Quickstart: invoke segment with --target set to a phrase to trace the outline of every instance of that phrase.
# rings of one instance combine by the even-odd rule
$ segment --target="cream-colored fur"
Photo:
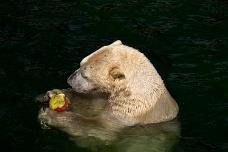
[[[165,86],[160,76],[150,61],[142,53],[135,49],[122,44],[123,43],[119,40],[111,44],[103,47],[83,59],[80,64],[81,67],[70,76],[68,82],[76,92],[85,93],[90,93],[94,91],[106,93],[109,95],[108,99],[108,103],[103,114],[100,117],[105,118],[107,114],[112,115],[112,118],[116,119],[122,124],[128,126],[139,124],[157,123],[172,120],[178,115],[178,106],[174,99],[171,96]]]
[[[135,150],[135,145],[138,145],[141,141],[145,148],[137,148],[144,150],[149,147],[153,148],[155,147],[162,147],[166,151],[170,141],[174,141],[180,129],[175,129],[176,131],[170,131],[163,128],[166,123],[160,123],[174,119],[177,115],[178,111],[178,106],[167,90],[160,76],[150,61],[144,55],[134,48],[123,45],[121,41],[117,41],[109,45],[103,47],[88,56],[81,61],[80,68],[73,73],[68,79],[68,83],[72,86],[73,89],[65,89],[61,90],[55,89],[47,92],[46,95],[40,95],[38,100],[44,102],[49,101],[50,97],[56,94],[64,93],[71,102],[70,108],[62,112],[56,112],[48,107],[41,109],[38,117],[43,127],[52,127],[57,128],[65,132],[74,137],[77,142],[80,141],[80,137],[85,140],[85,144],[91,144],[87,138],[94,137],[106,142],[120,140],[120,144],[124,140],[131,139],[130,146],[120,146],[125,151],[130,148]],[[118,136],[123,134],[124,136],[129,133],[126,139]],[[148,126],[157,126],[155,130]],[[130,130],[135,127],[134,132]],[[136,124],[143,124],[143,127]],[[154,151],[149,148],[148,151]],[[160,124],[150,124],[152,123],[158,123]],[[154,145],[152,147],[148,145]]]

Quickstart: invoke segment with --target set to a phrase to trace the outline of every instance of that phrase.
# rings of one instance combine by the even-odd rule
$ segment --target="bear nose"
[[[77,77],[79,69],[77,70],[73,73],[71,74],[67,80],[67,83],[70,85],[72,85],[72,82],[75,77]]]

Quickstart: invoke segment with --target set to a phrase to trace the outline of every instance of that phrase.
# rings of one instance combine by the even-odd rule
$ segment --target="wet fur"
[[[141,53],[135,49],[122,44],[121,41],[117,41],[109,45],[103,47],[82,60],[80,69],[76,71],[70,76],[69,81],[75,91],[67,90],[59,90],[59,92],[65,93],[72,103],[76,105],[69,111],[58,113],[47,108],[40,111],[39,119],[50,126],[58,128],[73,136],[97,136],[100,138],[104,138],[106,133],[113,133],[121,130],[128,126],[165,122],[173,119],[177,116],[178,110],[178,106],[167,90],[159,74],[149,60]],[[95,93],[105,94],[98,111],[93,111],[93,105],[91,109],[85,113],[86,110],[82,110],[83,104],[88,108],[88,104],[97,105],[97,99],[84,97],[84,98],[77,97],[76,91],[81,91],[81,93],[91,94]],[[78,82],[78,74],[84,75],[79,78],[88,81],[88,83],[85,87],[83,83]],[[82,77],[89,77],[86,80]],[[57,92],[51,91],[52,94]],[[90,88],[87,90],[87,85]]]

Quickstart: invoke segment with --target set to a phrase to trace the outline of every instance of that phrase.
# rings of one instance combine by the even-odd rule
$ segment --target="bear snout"
[[[73,74],[71,74],[67,80],[67,82],[72,88],[74,90],[77,92],[82,93],[86,91],[88,86],[87,82],[88,83],[84,78],[83,78],[81,74],[80,69],[76,70]]]
[[[71,87],[73,84],[74,79],[76,79],[76,76],[77,78],[79,71],[78,73],[79,70],[80,69],[77,70],[68,77],[67,82]]]

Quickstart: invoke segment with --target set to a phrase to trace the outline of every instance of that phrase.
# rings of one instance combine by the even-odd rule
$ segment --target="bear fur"
[[[106,93],[110,95],[108,101],[109,104],[107,110],[113,114],[113,116],[127,126],[131,125],[140,124],[157,123],[170,120],[176,117],[178,110],[178,106],[167,90],[159,74],[149,60],[141,53],[135,49],[122,44],[122,42],[118,40],[111,44],[112,45],[105,46],[83,59],[80,64],[81,68],[69,77],[68,82],[76,92],[88,93],[94,90]]]
[[[89,134],[95,130],[100,134],[99,130],[118,130],[127,126],[141,125],[155,123],[159,123],[172,120],[177,116],[179,107],[166,88],[162,79],[153,65],[144,54],[133,48],[122,44],[123,43],[119,40],[109,45],[102,47],[82,60],[80,64],[80,68],[73,73],[67,80],[73,90],[68,90],[48,91],[45,97],[53,95],[61,92],[65,93],[72,103],[76,103],[80,99],[74,99],[80,94],[85,96],[96,95],[104,95],[104,101],[97,115],[92,116],[88,116],[85,114],[81,114],[76,110],[58,113],[48,108],[40,111],[39,117],[42,123],[62,129],[72,135],[76,135]]]

